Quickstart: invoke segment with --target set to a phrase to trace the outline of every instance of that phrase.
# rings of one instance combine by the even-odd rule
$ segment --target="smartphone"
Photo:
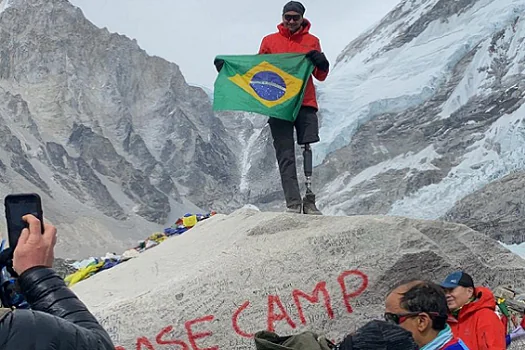
[[[27,214],[32,214],[41,221],[42,233],[44,233],[43,214],[41,199],[39,195],[35,193],[29,193],[27,194],[11,194],[5,197],[4,203],[7,225],[9,245],[14,250],[17,244],[22,231],[24,228],[28,227],[27,223],[21,219]]]

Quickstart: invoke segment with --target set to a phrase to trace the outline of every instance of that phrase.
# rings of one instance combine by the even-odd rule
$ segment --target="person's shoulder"
[[[480,308],[475,312],[471,315],[477,320],[479,320],[476,322],[482,322],[485,324],[501,324],[501,321],[499,317],[496,313],[495,311],[490,308]]]
[[[307,35],[308,36],[314,40],[320,41],[318,40],[320,40],[316,35],[311,33],[312,32],[308,32]]]
[[[34,328],[35,320],[34,313],[32,310],[24,309],[17,309],[13,310],[5,308],[0,308],[0,328],[2,335],[9,334],[14,331],[19,332],[23,334],[29,331],[34,331],[33,326]]]
[[[303,34],[311,40],[319,41],[320,40],[316,35],[312,33],[311,28],[312,30],[312,25],[310,21],[306,19],[305,18],[305,23],[303,24],[305,27],[305,32],[307,32]]]
[[[315,35],[311,33],[307,33],[306,32],[305,37],[308,43],[310,43],[312,45],[316,45],[320,44],[320,39]]]
[[[263,37],[263,40],[266,40],[271,39],[282,35],[278,32],[273,32],[268,34]]]

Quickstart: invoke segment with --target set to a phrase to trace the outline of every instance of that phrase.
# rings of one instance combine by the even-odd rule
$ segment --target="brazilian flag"
[[[276,118],[294,122],[302,104],[306,84],[315,67],[304,54],[288,53],[284,54],[238,55],[217,56],[216,60],[223,60],[224,64],[215,82],[213,107],[214,111],[231,110],[253,112]]]

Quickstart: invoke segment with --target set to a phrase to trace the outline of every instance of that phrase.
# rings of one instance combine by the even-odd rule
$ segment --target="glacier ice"
[[[493,33],[504,28],[516,20],[517,13],[523,13],[525,6],[522,0],[482,0],[466,12],[459,15],[454,15],[443,21],[437,20],[429,24],[425,30],[411,41],[397,48],[385,52],[385,47],[398,35],[399,28],[405,28],[423,15],[424,11],[430,11],[435,2],[416,2],[411,6],[419,6],[410,16],[388,24],[380,37],[374,36],[375,42],[367,43],[366,48],[347,60],[342,56],[325,83],[319,86],[319,102],[323,119],[320,130],[321,142],[316,146],[315,165],[320,164],[328,154],[348,144],[352,136],[361,124],[380,114],[394,112],[422,103],[431,96],[435,88],[445,82],[455,64],[468,52],[480,44]],[[445,107],[444,116],[455,110],[460,102],[479,89],[470,90],[468,81],[464,91],[456,91],[454,97]],[[471,72],[467,79],[482,79]],[[477,85],[475,81],[470,81],[471,86]],[[390,20],[388,15],[383,21]],[[480,55],[479,60],[485,59]]]

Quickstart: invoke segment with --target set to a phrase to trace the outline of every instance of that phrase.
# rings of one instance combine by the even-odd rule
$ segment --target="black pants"
[[[270,126],[272,136],[281,178],[282,185],[287,206],[288,207],[295,205],[301,204],[302,200],[298,182],[295,154],[294,127],[297,133],[297,142],[301,145],[319,142],[319,130],[317,112],[316,108],[303,106],[300,110],[294,123],[280,119],[270,118],[268,122]]]

